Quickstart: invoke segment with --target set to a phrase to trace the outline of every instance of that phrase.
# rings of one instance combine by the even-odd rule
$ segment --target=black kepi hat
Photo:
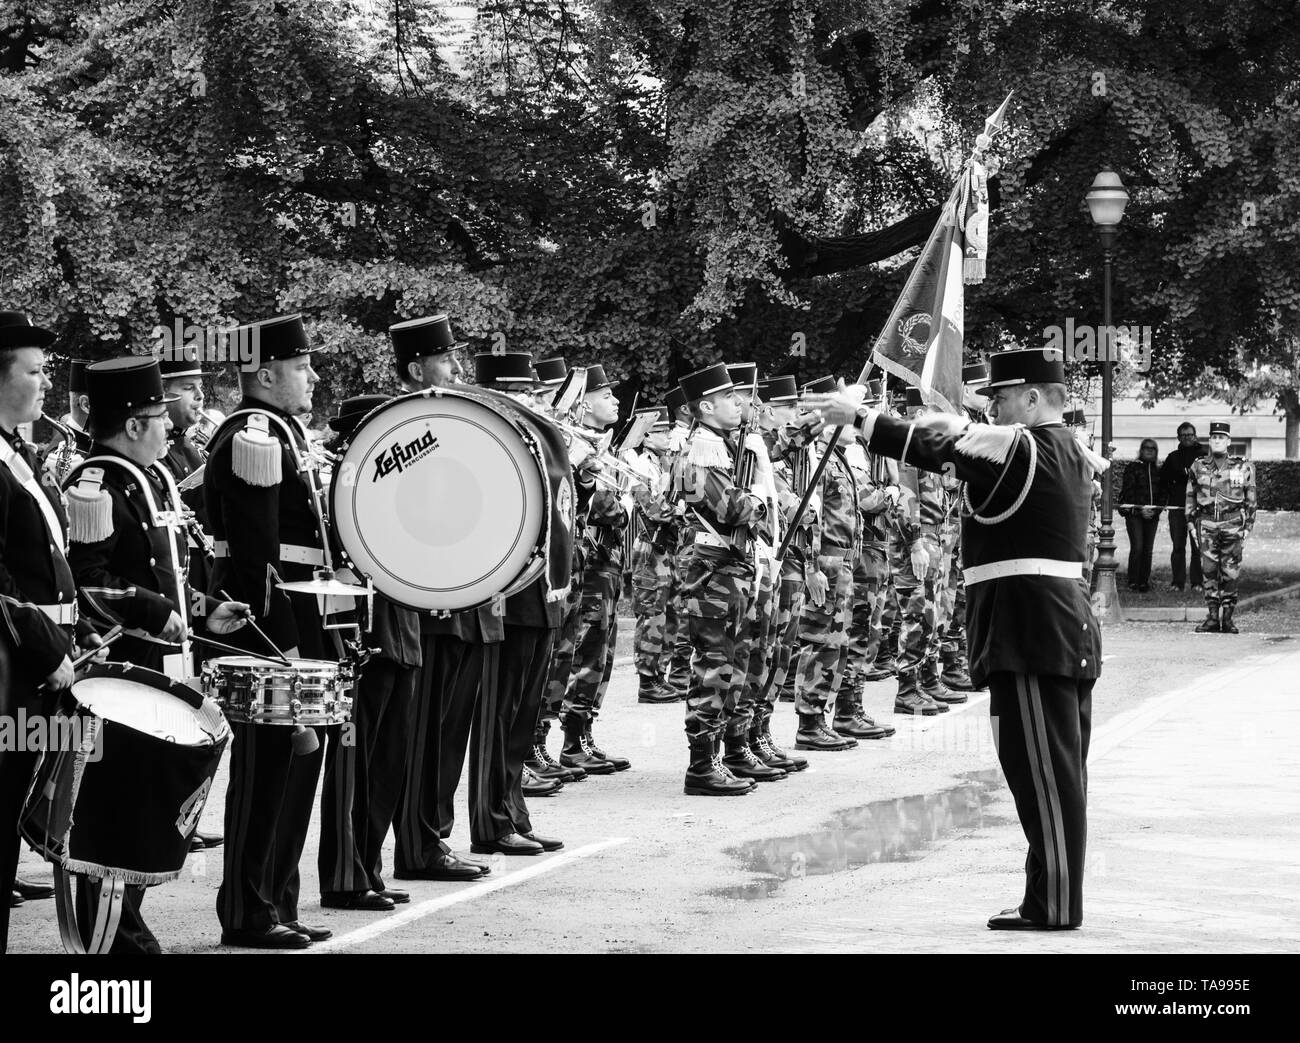
[[[158,356],[159,366],[162,377],[166,380],[189,376],[203,376],[202,369],[196,344],[182,344],[160,350]]]
[[[882,401],[884,394],[884,381],[880,379],[869,379],[865,385],[866,389],[864,398],[864,402],[875,403]]]
[[[165,394],[158,362],[154,357],[130,356],[96,363],[88,366],[85,373],[91,414],[97,418],[126,415],[137,409],[177,401],[179,396]]]
[[[330,428],[345,438],[350,438],[359,423],[369,412],[388,401],[390,397],[380,394],[366,394],[348,398],[340,404],[338,414],[327,421]]]
[[[907,408],[916,408],[921,407],[925,404],[922,392],[920,388],[913,386],[907,386],[905,393],[905,403]]]
[[[735,386],[725,364],[717,363],[687,375],[679,380],[679,387],[688,403],[696,402],[718,392],[733,390]]]
[[[20,311],[0,311],[0,349],[30,347],[45,348],[56,339],[56,334],[49,330],[34,325],[26,314]]]
[[[1086,426],[1087,421],[1085,411],[1081,409],[1067,411],[1063,413],[1062,420],[1065,425],[1069,427],[1079,427]]]
[[[981,362],[963,366],[962,371],[962,385],[969,385],[981,383],[988,381],[990,372],[988,364]]]
[[[564,380],[568,372],[566,360],[561,357],[557,357],[537,361],[533,364],[539,387],[558,387]]]
[[[397,372],[404,377],[409,363],[423,357],[435,355],[467,346],[467,342],[457,339],[452,330],[448,315],[441,314],[433,316],[417,318],[390,325],[388,331],[394,350]]]
[[[727,364],[728,373],[738,391],[753,391],[757,378],[757,364],[752,362]]]
[[[838,390],[838,383],[835,377],[829,375],[816,378],[803,386],[801,393],[805,395],[812,394],[819,394],[832,393]]]
[[[1230,424],[1226,422],[1216,421],[1211,421],[1209,427],[1209,436],[1219,435],[1230,436]]]
[[[671,415],[675,418],[676,414],[679,409],[688,405],[688,402],[680,386],[676,386],[669,390],[665,399],[666,407]]]
[[[758,383],[758,392],[761,402],[780,405],[791,404],[796,404],[798,400],[798,391],[795,379],[792,375],[783,375],[764,379]]]
[[[497,353],[488,352],[475,354],[475,384],[486,385],[492,383],[533,385],[535,378],[533,372],[531,354],[526,352],[509,352]]]
[[[1058,350],[1043,348],[1031,348],[1006,351],[992,355],[990,359],[990,381],[975,393],[990,396],[997,388],[1027,384],[1064,384],[1066,380],[1062,353]]]
[[[612,386],[613,382],[608,379],[602,365],[598,364],[586,366],[586,393],[598,391]]]
[[[242,325],[227,331],[227,337],[232,347],[237,347],[237,353],[232,353],[231,358],[251,358],[254,368],[259,368],[270,362],[295,358],[312,353],[300,314],[295,313]],[[249,345],[249,352],[243,350],[244,345]]]
[[[80,359],[72,359],[69,364],[68,381],[68,389],[70,393],[78,394],[85,393],[87,389],[85,371],[89,363]]]
[[[668,429],[672,423],[667,406],[656,406],[643,409],[636,410],[636,416],[652,414],[656,417],[651,431],[662,431]]]

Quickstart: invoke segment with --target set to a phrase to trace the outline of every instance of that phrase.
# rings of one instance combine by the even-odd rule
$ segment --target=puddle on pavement
[[[986,809],[1003,783],[1000,771],[993,769],[965,774],[961,784],[939,792],[878,801],[834,814],[826,828],[805,834],[754,841],[729,850],[744,869],[763,876],[745,884],[708,891],[710,896],[746,900],[773,898],[786,880],[838,872],[874,863],[908,861],[923,857],[925,847],[958,831],[974,829],[1002,820],[987,815]]]

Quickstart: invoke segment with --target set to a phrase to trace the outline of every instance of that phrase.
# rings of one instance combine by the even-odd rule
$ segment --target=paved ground
[[[1128,625],[1107,633],[1105,674],[1096,694],[1086,928],[1081,932],[1024,937],[988,933],[983,920],[1018,899],[1024,842],[996,768],[984,696],[940,719],[896,721],[899,735],[846,753],[817,755],[809,771],[740,799],[691,798],[680,791],[685,756],[680,705],[639,706],[630,667],[619,668],[597,734],[608,747],[633,759],[632,771],[582,783],[533,805],[538,830],[565,838],[566,851],[531,859],[499,859],[492,875],[477,885],[414,883],[412,904],[388,915],[322,911],[315,905],[314,835],[304,862],[303,919],[332,926],[337,936],[316,951],[955,951],[1052,950],[1157,952],[1300,950],[1300,819],[1294,807],[1300,784],[1300,618],[1279,616],[1278,633],[1198,637],[1166,624]],[[144,908],[165,949],[212,952],[220,934],[212,911],[221,859],[192,856],[188,877],[150,892]],[[56,951],[58,944],[52,902],[15,910],[12,951]],[[887,716],[893,687],[880,683],[869,690],[869,709]],[[218,827],[225,772],[204,817],[205,828]],[[794,732],[792,707],[782,704],[778,729],[786,739]],[[45,868],[27,856],[25,871],[39,877]]]

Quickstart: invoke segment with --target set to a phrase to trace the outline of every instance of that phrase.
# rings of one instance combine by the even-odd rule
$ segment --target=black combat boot
[[[884,738],[886,733],[885,729],[868,722],[861,709],[861,704],[851,697],[846,697],[842,692],[837,701],[831,728],[838,735],[851,738],[871,740]]]
[[[1235,609],[1235,604],[1223,604],[1222,611],[1220,629],[1222,633],[1237,634],[1240,632],[1233,621],[1233,617]]]
[[[893,711],[898,714],[933,716],[941,712],[938,704],[921,693],[918,684],[918,671],[912,670],[898,675],[898,690]]]
[[[550,720],[540,721],[535,731],[531,757],[525,761],[525,766],[542,778],[556,778],[564,782],[576,782],[585,780],[586,772],[581,768],[564,766],[554,759],[547,748],[547,740],[550,728]]]
[[[721,796],[743,795],[750,792],[756,785],[752,780],[735,778],[722,764],[713,735],[707,734],[689,735],[690,761],[685,777],[684,792],[688,795]]]
[[[836,752],[853,748],[858,744],[856,739],[837,734],[826,727],[823,713],[800,713],[799,718],[799,729],[796,734],[795,749]]]
[[[943,668],[940,679],[947,688],[953,691],[976,691],[975,686],[969,674],[965,654],[959,653],[943,661]]]
[[[678,693],[668,687],[662,676],[640,674],[639,679],[638,702],[655,704],[676,702],[679,698]]]
[[[757,782],[776,781],[786,778],[787,772],[783,769],[770,765],[758,758],[750,747],[748,729],[728,727],[724,739],[725,751],[722,761],[723,767],[734,776],[741,779],[751,779]]]
[[[888,679],[896,675],[896,659],[881,652],[876,658],[871,667],[866,670],[862,677],[865,682],[876,682]]]
[[[615,771],[622,771],[630,768],[630,761],[625,758],[607,754],[604,750],[596,746],[592,732],[594,718],[587,718],[585,726],[585,739],[586,745],[592,755],[613,764]]]
[[[806,759],[792,756],[775,744],[770,736],[770,712],[756,716],[755,722],[750,734],[750,746],[757,757],[765,763],[790,773],[805,770],[809,764]]]
[[[613,774],[616,770],[615,766],[606,759],[596,756],[589,744],[586,732],[586,722],[572,715],[563,722],[564,743],[561,755],[561,764],[566,767],[582,768],[587,775],[602,775]]]
[[[1205,620],[1195,628],[1195,633],[1217,633],[1221,631],[1219,616],[1219,606],[1216,604],[1207,604],[1207,616]]]

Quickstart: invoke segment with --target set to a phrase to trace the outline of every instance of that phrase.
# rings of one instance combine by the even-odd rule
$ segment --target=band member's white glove
[[[163,640],[170,643],[180,643],[184,638],[187,632],[184,624],[177,613],[173,611],[169,615],[167,620],[158,636]]]
[[[74,670],[70,659],[66,655],[61,662],[52,673],[48,675],[45,682],[49,689],[55,691],[65,690],[71,687],[74,681]]]
[[[244,603],[230,601],[219,603],[207,618],[207,629],[214,634],[223,635],[232,633],[247,625],[251,611],[250,606]]]
[[[825,602],[828,589],[828,578],[822,570],[818,569],[807,574],[806,583],[810,600],[814,606],[821,607]]]

